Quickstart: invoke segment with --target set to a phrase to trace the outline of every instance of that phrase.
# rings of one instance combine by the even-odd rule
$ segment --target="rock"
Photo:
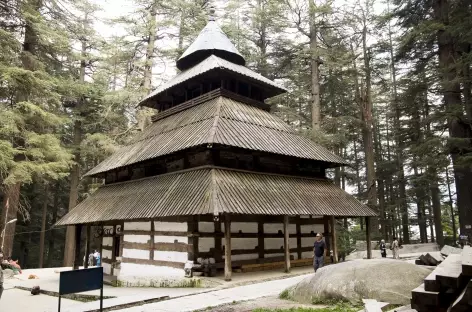
[[[441,249],[440,254],[446,257],[450,255],[451,254],[461,254],[462,250],[461,248],[457,248],[450,246],[446,245]]]
[[[40,287],[38,286],[34,286],[31,291],[31,294],[34,295],[39,295],[40,293]]]
[[[423,253],[430,252],[439,251],[439,246],[435,243],[422,243],[420,244],[405,244],[401,245],[401,253]]]
[[[401,261],[389,259],[375,259],[371,260],[358,260],[326,266],[289,289],[289,294],[295,301],[303,303],[322,302],[325,300],[338,300],[359,301],[363,299],[372,299],[393,304],[398,304],[405,305],[410,303],[411,291],[421,284],[426,276],[432,272],[429,269]]]

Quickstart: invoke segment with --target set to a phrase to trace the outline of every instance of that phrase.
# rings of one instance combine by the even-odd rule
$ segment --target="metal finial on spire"
[[[215,21],[215,12],[216,12],[215,8],[213,4],[211,4],[209,8],[209,21]]]

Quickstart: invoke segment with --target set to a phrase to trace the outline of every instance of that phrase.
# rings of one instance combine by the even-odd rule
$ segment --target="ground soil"
[[[287,300],[283,300],[276,297],[263,297],[256,300],[245,301],[243,302],[235,302],[231,304],[225,305],[204,310],[206,312],[250,312],[257,308],[276,309],[287,309],[300,307],[319,308],[323,308],[327,306],[323,305],[309,305],[296,303],[292,301]]]

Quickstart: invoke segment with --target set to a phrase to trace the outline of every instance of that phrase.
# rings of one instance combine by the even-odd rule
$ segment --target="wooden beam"
[[[257,235],[258,241],[258,250],[259,258],[262,259],[264,258],[264,226],[263,222],[258,221],[258,231]]]
[[[150,250],[150,255],[149,259],[152,260],[154,260],[154,248],[155,250],[154,242],[154,238],[155,226],[154,221],[151,221],[151,231],[149,244]]]
[[[324,230],[323,235],[325,239],[325,243],[327,248],[329,248],[328,253],[331,248],[332,248],[331,243],[331,237],[330,233],[329,224],[330,217],[326,216],[324,216],[323,219]]]
[[[263,238],[283,238],[283,235],[284,236],[282,232],[278,233],[242,233],[236,232],[236,233],[232,232],[232,238],[258,238],[260,234]],[[224,233],[215,233],[205,232],[201,232],[195,235],[201,237],[219,237],[223,238],[224,237]],[[317,236],[315,232],[311,233],[300,233],[300,237],[313,237]],[[289,237],[294,238],[298,237],[296,233],[291,233],[293,234],[289,234]],[[325,233],[326,238],[327,237],[331,237],[331,233]],[[193,237],[194,235],[189,235],[189,237]],[[231,220],[235,223],[237,221]]]
[[[75,226],[75,255],[74,259],[73,268],[75,270],[79,269],[80,264],[81,262],[80,255],[81,235],[82,225],[80,224],[76,225]]]
[[[288,215],[285,215],[284,218],[284,227],[283,225],[284,231],[284,250],[285,260],[284,258],[285,266],[285,272],[288,273],[290,272],[290,255],[289,236],[289,219]]]
[[[189,251],[188,256],[188,260],[194,261],[196,263],[198,256],[198,246],[199,242],[198,227],[198,220],[197,216],[193,216],[191,221],[188,222],[188,229],[192,234],[192,235],[189,240],[189,242],[191,245],[191,251]]]
[[[122,260],[123,263],[143,264],[150,265],[161,266],[165,266],[174,268],[183,269],[185,265],[185,264],[181,262],[165,261],[157,260],[141,259],[129,258],[123,257]]]
[[[300,218],[299,215],[296,219],[296,229],[297,247],[297,255],[298,259],[302,259],[302,253],[301,249],[302,245],[301,238],[301,231]]]
[[[113,264],[114,263],[116,262],[115,248],[116,250],[116,239],[115,241],[116,235],[116,225],[114,225],[113,228],[113,232],[114,236],[112,238],[112,260],[111,258]],[[114,268],[115,267],[111,266],[110,273],[110,275],[114,275]]]
[[[221,262],[222,260],[222,236],[215,236],[214,240],[215,244],[215,253],[213,254],[213,258],[214,256],[216,262]],[[218,220],[214,220],[214,232],[217,233],[221,233],[221,222],[218,218]]]
[[[366,236],[367,250],[367,259],[372,259],[372,252],[371,237],[370,217],[365,217]]]
[[[88,268],[88,257],[90,253],[91,234],[91,227],[92,226],[88,225],[86,227],[86,234],[85,251],[85,259],[84,268]]]
[[[232,273],[231,254],[231,222],[230,217],[227,213],[224,219],[224,223],[225,229],[224,227],[225,241],[225,265],[224,269],[225,277],[225,281],[231,281],[232,277]]]
[[[338,256],[337,239],[336,224],[336,220],[334,216],[331,216],[331,227],[332,241],[333,259],[334,263],[337,263],[338,261]]]

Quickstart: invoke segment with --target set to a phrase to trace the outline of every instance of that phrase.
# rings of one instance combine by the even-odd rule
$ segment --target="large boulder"
[[[288,289],[288,293],[295,301],[303,303],[321,302],[331,300],[359,301],[363,299],[375,299],[379,301],[405,305],[410,303],[411,291],[422,283],[424,279],[431,271],[430,269],[401,261],[389,259],[373,259],[371,260],[360,260],[350,261],[324,267],[300,282],[296,285]]]

